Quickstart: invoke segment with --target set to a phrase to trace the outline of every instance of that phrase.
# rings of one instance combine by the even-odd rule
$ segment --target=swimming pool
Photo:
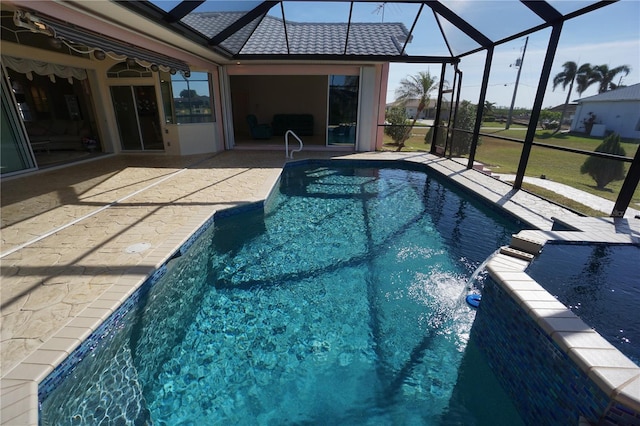
[[[640,247],[635,245],[591,244],[566,244],[546,244],[540,256],[534,260],[527,270],[528,274],[620,351],[640,366],[640,316],[637,311],[640,304]]]
[[[438,424],[451,420],[463,424],[521,424],[515,409],[498,384],[469,336],[475,312],[464,304],[468,277],[487,256],[519,230],[517,225],[423,172],[393,168],[329,167],[319,164],[284,169],[279,192],[271,197],[263,212],[259,209],[222,217],[185,254],[170,263],[158,282],[144,287],[124,311],[117,313],[83,351],[82,360],[51,392],[41,392],[41,420],[43,424],[96,424],[104,420],[113,424],[124,420],[162,424],[285,424],[297,423]]]

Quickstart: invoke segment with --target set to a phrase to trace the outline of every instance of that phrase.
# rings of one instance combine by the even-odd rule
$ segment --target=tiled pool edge
[[[145,284],[158,279],[165,273],[169,262],[186,251],[201,234],[212,224],[217,212],[191,218],[181,229],[143,258],[144,265],[140,264],[129,269],[115,281],[113,285],[65,326],[44,343],[32,354],[2,377],[0,393],[1,399],[2,424],[38,425],[38,397],[40,385],[54,370],[62,366],[79,347],[87,342],[93,334],[105,325],[105,321],[125,305],[132,295],[141,289]]]
[[[144,257],[137,265],[130,268],[119,277],[114,279],[112,286],[101,295],[91,304],[20,363],[6,371],[2,371],[0,382],[0,425],[39,425],[39,387],[43,380],[66,360],[72,352],[82,345],[128,298],[153,278],[157,271],[165,272],[170,262],[175,258],[181,256],[208,227],[212,225],[215,219],[224,216],[227,211],[235,209],[237,213],[257,208],[263,208],[265,202],[277,186],[280,178],[279,174],[262,181],[258,188],[259,194],[266,194],[265,198],[254,201],[242,201],[223,209],[213,210],[206,208],[195,214],[181,227]],[[249,199],[257,199],[251,195]]]
[[[258,188],[259,193],[265,197],[256,201],[243,201],[224,209],[214,210],[205,208],[190,218],[184,225],[145,256],[138,265],[132,267],[118,278],[114,280],[114,284],[65,326],[44,343],[24,360],[7,372],[3,371],[0,383],[0,425],[38,425],[39,406],[38,393],[42,381],[57,368],[79,347],[115,312],[137,291],[151,280],[159,278],[155,273],[164,273],[173,259],[182,255],[206,229],[212,225],[215,219],[224,216],[230,209],[237,213],[263,207],[277,186],[280,178],[280,174],[262,181]],[[248,199],[257,199],[252,196]]]
[[[257,201],[219,210],[203,216],[191,218],[181,230],[165,241],[143,259],[144,265],[134,266],[116,280],[114,284],[65,326],[42,345],[32,354],[2,377],[0,387],[1,425],[37,425],[39,416],[39,397],[48,381],[56,382],[56,378],[49,378],[54,371],[59,371],[62,378],[77,360],[82,358],[84,353],[79,348],[91,346],[92,336],[100,336],[100,330],[105,329],[112,322],[117,320],[120,312],[126,311],[137,299],[135,295],[140,293],[142,289],[152,285],[165,274],[172,260],[183,255],[205,231],[213,225],[216,219],[228,215],[230,211],[240,213],[264,207],[264,201]],[[277,179],[270,190],[269,196],[277,184]]]
[[[640,425],[640,368],[636,365],[549,293],[525,272],[532,257],[536,254],[536,244],[543,245],[550,241],[591,242],[620,244],[625,242],[618,235],[605,242],[601,233],[574,231],[523,231],[513,237],[512,244],[517,252],[531,254],[531,258],[527,256],[517,257],[507,251],[496,255],[488,262],[487,267],[490,276],[500,289],[501,295],[510,298],[535,325],[537,335],[546,336],[547,344],[540,345],[540,351],[547,351],[547,347],[553,346],[550,352],[558,351],[563,354],[562,358],[574,366],[576,370],[571,376],[592,385],[568,384],[590,395],[588,402],[580,403],[586,412],[575,412],[577,425],[579,415],[593,424],[624,425]],[[597,414],[597,400],[602,404],[603,394],[607,405]],[[625,243],[638,244],[637,238],[629,236]],[[558,357],[549,352],[548,357]]]

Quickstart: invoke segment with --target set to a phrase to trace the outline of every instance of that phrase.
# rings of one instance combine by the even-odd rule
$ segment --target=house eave
[[[272,61],[276,62],[289,61],[296,62],[300,61],[321,62],[331,61],[332,62],[347,62],[351,63],[358,62],[366,63],[369,62],[382,63],[386,62],[399,63],[423,63],[446,64],[455,64],[459,62],[459,58],[438,56],[416,56],[394,55],[375,55],[313,54],[239,54],[233,56],[232,61]]]

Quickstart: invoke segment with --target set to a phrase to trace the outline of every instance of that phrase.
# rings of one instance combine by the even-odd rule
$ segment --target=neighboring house
[[[571,124],[575,116],[577,105],[576,103],[568,103],[566,107],[565,115],[563,120],[563,124]],[[554,107],[547,109],[552,112],[562,113],[565,106],[563,103]]]
[[[584,98],[578,100],[576,111],[571,127],[571,131],[587,133],[593,136],[603,136],[608,132],[616,132],[623,138],[640,139],[640,83]]]
[[[393,107],[398,106],[404,106],[407,118],[412,119],[416,117],[419,100],[417,99],[411,99],[405,102],[397,101],[390,103],[386,105],[386,109],[388,110]],[[436,107],[437,99],[431,98],[428,105],[420,114],[417,118],[420,119],[434,119],[436,114]],[[450,103],[446,101],[443,101],[442,112],[445,113],[449,110]]]
[[[86,2],[81,10],[63,2],[39,2],[13,0],[2,2],[2,58],[3,108],[9,108],[12,138],[6,138],[3,128],[2,174],[38,169],[37,154],[51,151],[68,152],[86,149],[86,140],[98,141],[98,151],[109,153],[152,151],[176,155],[212,153],[234,148],[239,143],[253,143],[246,118],[252,113],[262,123],[273,123],[275,117],[293,125],[304,115],[306,146],[333,150],[370,151],[382,146],[383,132],[377,123],[383,121],[389,62],[382,59],[364,59],[351,62],[326,60],[323,55],[358,55],[381,58],[400,55],[409,33],[403,23],[319,23],[287,22],[289,45],[283,42],[283,21],[267,14],[255,28],[248,26],[222,41],[217,50],[205,49],[197,41],[166,30],[161,23],[144,20],[115,2]],[[181,21],[207,37],[214,37],[244,14],[232,12],[189,13]],[[244,61],[229,60],[219,50],[245,55],[273,55],[274,60]],[[284,55],[309,56],[307,61],[282,61]],[[274,136],[272,144],[283,144],[282,136]],[[344,43],[348,31],[349,43]]]

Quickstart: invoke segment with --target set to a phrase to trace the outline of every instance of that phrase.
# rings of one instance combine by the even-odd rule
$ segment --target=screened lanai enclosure
[[[206,0],[174,1],[155,0],[151,1],[118,1],[117,5],[168,33],[201,46],[195,55],[212,54],[221,68],[222,78],[230,77],[230,93],[221,93],[221,113],[228,123],[224,133],[238,140],[251,137],[245,118],[254,115],[257,122],[274,115],[276,101],[314,115],[313,123],[304,122],[300,128],[309,131],[310,143],[329,148],[345,146],[362,151],[355,138],[363,128],[362,117],[363,99],[359,92],[369,77],[348,68],[362,64],[385,64],[389,87],[382,87],[377,97],[365,98],[366,103],[390,104],[393,100],[391,81],[401,65],[408,75],[427,70],[439,84],[429,100],[430,122],[418,124],[429,128],[431,143],[425,143],[424,150],[465,162],[469,169],[478,163],[495,167],[495,151],[508,158],[514,169],[500,171],[510,174],[515,189],[536,190],[526,184],[525,177],[563,181],[569,185],[584,186],[556,173],[568,163],[583,163],[589,156],[602,160],[611,167],[621,167],[625,177],[601,193],[616,204],[608,213],[615,217],[623,216],[630,205],[637,208],[639,202],[640,161],[637,137],[624,139],[625,153],[594,152],[593,145],[559,145],[552,139],[543,142],[535,133],[542,120],[541,111],[551,106],[545,100],[555,75],[562,69],[558,53],[586,17],[626,15],[621,9],[634,2],[625,1],[560,0],[454,1],[228,1]],[[520,85],[520,93],[527,91],[526,115],[518,118],[522,128],[518,136],[483,133],[483,106],[493,104],[493,93],[498,86],[511,86],[513,90],[509,122],[517,92],[520,72],[525,66],[530,78]],[[139,57],[125,50],[130,42],[106,41],[85,36],[89,31],[36,12],[31,15],[33,31],[41,31],[68,44],[83,43],[90,48],[116,51],[157,69],[154,57]],[[345,66],[343,73],[312,75],[307,72],[296,74],[297,67],[311,64]],[[243,65],[286,66],[290,71],[277,75],[242,73]],[[182,61],[173,62],[167,57],[158,59],[171,74],[189,76],[190,71]],[[605,36],[617,21],[602,18],[602,26],[585,45]],[[97,6],[71,0],[74,11],[88,11],[97,16],[104,12]],[[496,80],[496,70],[511,66],[516,83]],[[371,118],[380,130],[389,125],[382,114]],[[471,118],[467,109],[463,126],[461,105],[473,106]],[[535,59],[525,56],[527,45],[538,53]],[[453,149],[458,140],[464,140],[465,150]],[[640,18],[636,18],[635,40],[639,37]],[[135,28],[138,22],[120,22],[124,27]],[[28,8],[29,1],[9,1]],[[316,88],[304,94],[295,87]],[[232,65],[237,75],[225,74]],[[640,63],[630,63],[629,68],[640,68]],[[117,23],[118,17],[101,17]],[[640,120],[634,115],[627,120]]]
[[[318,2],[296,1],[232,2],[204,0],[175,2],[169,1],[124,2],[127,6],[197,40],[233,61],[294,61],[317,60],[353,62],[365,59],[420,64],[439,77],[440,86],[437,94],[431,152],[454,156],[452,150],[453,138],[468,139],[469,147],[462,156],[471,169],[479,153],[483,108],[477,108],[473,125],[457,129],[456,122],[461,89],[466,83],[464,76],[472,71],[465,68],[466,58],[484,56],[481,78],[470,83],[477,86],[477,99],[468,99],[474,105],[484,105],[488,100],[490,79],[495,54],[535,37],[545,50],[542,62],[537,65],[539,77],[530,109],[527,128],[521,138],[502,138],[491,135],[496,144],[510,145],[507,149],[519,157],[513,185],[517,190],[522,188],[530,161],[539,161],[538,152],[575,157],[593,156],[625,164],[625,181],[619,188],[612,216],[623,216],[632,199],[640,203],[637,187],[640,176],[640,158],[637,150],[626,155],[615,155],[577,148],[557,147],[537,141],[535,135],[548,85],[552,78],[554,60],[564,30],[571,32],[572,19],[578,22],[584,14],[601,13],[600,9],[616,7],[616,2],[606,1],[464,1],[384,2]],[[385,23],[388,28],[380,29],[394,39],[390,48],[375,40],[367,23]],[[198,25],[202,15],[215,15],[216,19],[204,29]],[[526,57],[521,49],[513,65],[520,68]],[[372,44],[380,47],[379,51],[364,47]],[[403,35],[394,34],[398,25],[402,28]],[[533,168],[540,170],[545,165],[536,164]],[[550,169],[543,177],[554,176]]]

